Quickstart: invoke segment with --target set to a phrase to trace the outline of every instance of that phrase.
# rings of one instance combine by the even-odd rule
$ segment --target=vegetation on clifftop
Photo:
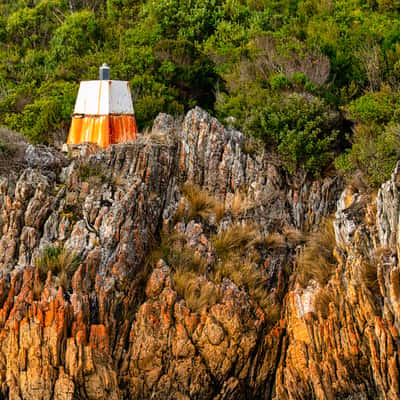
[[[399,156],[400,5],[392,0],[339,0],[327,1],[305,0],[186,0],[42,0],[18,1],[0,0],[0,124],[23,133],[33,142],[49,143],[65,140],[79,81],[96,78],[100,63],[107,62],[111,65],[113,79],[129,80],[133,91],[139,129],[148,126],[160,111],[179,115],[197,104],[250,135],[262,138],[269,147],[281,155],[285,167],[290,173],[300,167],[317,176],[334,162],[337,168],[349,174],[359,168],[374,187],[387,178]]]

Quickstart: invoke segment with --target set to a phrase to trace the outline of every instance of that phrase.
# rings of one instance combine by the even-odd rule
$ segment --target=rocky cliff
[[[235,130],[224,128],[219,122],[197,107],[180,124],[167,114],[158,116],[152,131],[133,143],[112,146],[101,152],[83,144],[67,156],[45,147],[27,147],[21,164],[0,174],[0,398],[19,399],[335,399],[399,398],[400,271],[398,266],[400,205],[400,167],[375,195],[356,185],[346,188],[340,178],[334,176],[312,181],[303,176],[288,176],[270,154]]]

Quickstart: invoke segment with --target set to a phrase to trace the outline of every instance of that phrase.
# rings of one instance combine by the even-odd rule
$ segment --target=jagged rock
[[[182,125],[164,113],[156,119],[152,132],[133,143],[114,145],[103,151],[84,145],[76,149],[74,157],[69,161],[52,149],[31,146],[25,151],[28,167],[18,174],[0,178],[0,397],[14,399],[266,399],[400,398],[398,342],[400,324],[400,270],[398,266],[400,200],[397,168],[390,181],[382,186],[377,198],[345,189],[340,178],[333,177],[312,181],[303,176],[289,177],[266,152],[247,153],[244,149],[245,139],[240,132],[224,126],[201,109],[196,108],[187,114]],[[254,246],[264,247],[252,261],[263,273],[262,294],[271,302],[263,304],[246,283],[235,283],[234,274],[217,279],[216,268],[221,264],[214,238],[232,225],[255,224],[261,237],[254,238]],[[313,281],[304,288],[297,284],[295,257],[304,241],[289,237],[288,229],[295,236],[316,228],[323,219],[335,213],[335,270],[326,286]],[[149,255],[164,235],[179,236],[182,253],[188,252],[202,258],[205,266],[189,284],[211,289],[215,299],[197,305],[176,282],[179,257],[164,252],[163,259],[150,261]],[[214,215],[185,220],[176,216],[186,197],[180,188],[187,180],[197,185],[198,191],[206,191],[226,211],[220,220]],[[78,264],[63,276],[57,269],[65,260],[47,270],[39,261],[49,245],[62,250],[65,257],[73,255]],[[318,303],[322,289],[330,296],[323,313]],[[265,246],[269,233],[276,233],[279,237]],[[245,256],[251,258],[251,251],[247,247]]]
[[[24,157],[28,167],[33,168],[39,168],[45,170],[59,170],[63,166],[67,165],[68,162],[63,155],[54,149],[44,146],[36,146],[30,145],[26,148]]]

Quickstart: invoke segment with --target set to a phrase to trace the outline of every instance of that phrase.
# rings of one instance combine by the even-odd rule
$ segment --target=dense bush
[[[130,80],[139,129],[149,126],[159,111],[181,114],[198,104],[252,136],[263,138],[271,151],[280,153],[287,170],[292,173],[299,166],[314,175],[319,175],[338,153],[343,153],[334,164],[346,172],[361,169],[373,185],[378,185],[388,174],[376,174],[369,158],[374,146],[381,158],[380,171],[389,170],[397,156],[396,144],[392,143],[392,126],[399,123],[400,39],[399,6],[393,1],[338,0],[322,2],[311,0],[256,1],[206,0],[179,1],[175,0],[55,0],[17,1],[5,0],[0,3],[0,124],[22,131],[31,141],[51,143],[55,137],[65,137],[79,80],[96,79],[99,65],[107,61],[111,66],[114,79]],[[339,109],[350,122],[346,124],[338,116]],[[363,124],[371,129],[366,135]]]

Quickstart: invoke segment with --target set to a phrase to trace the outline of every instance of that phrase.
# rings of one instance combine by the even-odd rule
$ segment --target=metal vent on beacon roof
[[[110,67],[105,63],[103,63],[99,70],[99,80],[110,80],[110,75],[111,77],[110,71]]]
[[[99,70],[99,80],[95,81],[85,81],[81,82],[76,101],[67,143],[70,145],[85,143],[95,143],[104,148],[111,144],[120,143],[131,141],[136,139],[137,135],[137,130],[135,117],[129,82],[110,80],[110,68],[107,64],[103,64]]]

